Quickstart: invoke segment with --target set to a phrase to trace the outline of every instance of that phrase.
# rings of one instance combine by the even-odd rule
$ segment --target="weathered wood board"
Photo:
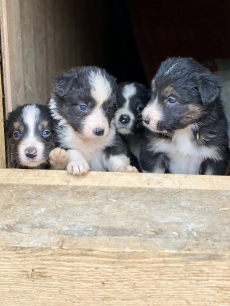
[[[64,71],[76,66],[87,65],[101,65],[101,61],[102,55],[101,51],[102,37],[102,4],[103,0],[32,0],[3,0],[0,2],[1,8],[1,34],[4,75],[4,85],[6,105],[6,113],[10,112],[14,107],[18,105],[38,103],[43,105],[48,100],[53,89],[53,80],[56,76]]]
[[[147,174],[131,174],[91,172],[83,177],[72,177],[64,171],[52,171],[14,170],[0,170],[0,293],[2,305],[115,305],[230,305],[230,177]]]

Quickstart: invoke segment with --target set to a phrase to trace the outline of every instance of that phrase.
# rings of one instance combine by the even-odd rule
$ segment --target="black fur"
[[[93,119],[91,120],[94,111],[98,110],[99,112],[108,124],[110,130],[115,128],[113,121],[117,99],[117,84],[115,78],[107,73],[106,71],[97,67],[90,67],[82,67],[74,68],[55,79],[54,83],[55,87],[54,92],[50,101],[48,101],[48,106],[51,110],[51,114],[54,120],[55,139],[58,146],[67,150],[76,150],[80,152],[87,161],[88,156],[86,157],[80,147],[76,147],[76,143],[74,143],[79,141],[76,139],[67,143],[64,138],[70,127],[76,132],[77,138],[86,143],[94,141],[96,146],[97,141],[105,140],[106,145],[101,147],[100,149],[107,159],[112,155],[126,154],[127,151],[118,134],[114,133],[114,138],[107,144],[106,139],[107,135],[102,134],[102,137],[93,135],[86,135],[85,130],[88,128],[86,123],[93,123]],[[94,87],[91,81],[91,74],[103,76],[104,80],[110,84],[110,93],[107,98],[100,103],[96,100],[92,94]],[[90,164],[90,170],[98,170],[92,166],[93,162],[86,161]],[[81,110],[82,105],[86,107],[86,111]]]
[[[192,145],[200,150],[205,147],[217,150],[220,159],[204,158],[196,174],[205,174],[208,168],[212,174],[221,175],[225,174],[228,165],[229,155],[229,141],[227,132],[228,128],[227,122],[220,96],[221,89],[217,79],[208,70],[191,58],[171,58],[162,63],[153,80],[153,88],[152,97],[150,103],[156,102],[163,115],[161,119],[156,124],[156,128],[151,129],[151,118],[143,117],[145,125],[148,129],[144,133],[141,150],[141,166],[144,171],[153,172],[160,164],[165,170],[165,172],[171,172],[171,166],[173,162],[168,155],[163,151],[155,151],[150,148],[150,144],[162,139],[166,144],[172,142],[176,131],[184,129],[191,125],[193,136]],[[146,114],[144,110],[143,114]]]
[[[130,111],[133,115],[135,119],[130,127],[127,128],[127,124],[124,124],[120,126],[128,129],[127,135],[128,134],[135,134],[139,133],[142,129],[141,113],[144,108],[150,99],[151,95],[151,93],[150,89],[146,88],[146,86],[142,84],[134,82],[135,83],[127,82],[123,82],[118,85],[118,97],[117,102],[118,106],[117,107],[117,111],[122,108],[123,108],[127,101],[126,100],[123,94],[124,87],[127,85],[131,85],[135,86],[136,92],[133,96],[130,97],[127,110],[126,112],[124,108],[123,114],[126,115],[130,112],[127,111]],[[116,127],[118,127],[119,122],[116,122]]]
[[[128,150],[128,157],[129,155],[131,165],[136,167],[140,173],[141,171],[138,160],[139,156],[137,156],[132,152],[132,148],[130,145],[130,140],[134,139],[137,141],[136,146],[139,147],[140,143],[139,138],[132,136],[143,132],[142,120],[141,113],[144,108],[149,100],[151,96],[151,91],[144,85],[139,83],[123,82],[118,85],[118,97],[117,108],[115,118],[115,124],[117,129],[120,134],[122,139]],[[134,86],[136,91],[134,95],[130,96],[128,103],[123,93],[124,88],[128,85],[129,87],[130,85]],[[126,116],[130,121],[127,123],[122,123],[121,120],[122,116]]]

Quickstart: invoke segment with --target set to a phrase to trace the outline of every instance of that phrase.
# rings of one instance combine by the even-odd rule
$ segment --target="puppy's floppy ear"
[[[198,90],[201,96],[201,99],[204,105],[205,104],[211,103],[219,96],[221,89],[221,88],[215,76],[210,73],[206,73],[198,75]]]
[[[55,92],[56,93],[61,97],[62,97],[67,93],[70,88],[71,87],[73,78],[68,76],[59,76],[54,80]]]

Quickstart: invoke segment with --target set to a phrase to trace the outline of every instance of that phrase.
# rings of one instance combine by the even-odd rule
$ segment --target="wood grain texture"
[[[154,174],[128,174],[91,172],[81,177],[70,176],[64,171],[0,170],[0,290],[1,302],[6,305],[102,305],[230,305],[230,241],[229,237],[230,227],[230,190],[228,177],[168,175]]]
[[[3,103],[2,86],[2,81],[1,72],[0,74],[0,169],[6,168],[6,164],[5,149],[5,143],[4,126],[4,114]],[[2,68],[2,67],[0,64],[0,72]]]
[[[101,47],[102,0],[97,1],[89,0],[68,0],[64,1],[60,0],[2,0],[2,21],[1,25],[4,71],[4,85],[6,105],[6,113],[10,112],[15,106],[30,103],[45,104],[49,98],[53,88],[53,80],[58,74],[75,66],[86,65],[101,65]]]

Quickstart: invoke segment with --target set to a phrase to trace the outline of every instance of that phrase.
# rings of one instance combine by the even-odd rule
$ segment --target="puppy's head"
[[[66,73],[62,76],[58,77],[54,82],[55,88],[54,95],[55,97],[56,109],[59,113],[78,134],[81,137],[85,139],[94,139],[100,137],[106,137],[109,132],[111,122],[114,116],[115,111],[114,106],[116,102],[117,87],[115,78],[107,73],[105,70],[95,67],[82,67],[78,68],[75,68]]]
[[[208,70],[191,58],[171,58],[162,63],[152,82],[152,97],[142,113],[143,121],[144,126],[154,132],[160,132],[165,133],[184,128],[191,124],[196,123],[216,105],[216,103],[219,103],[220,87],[216,78]]]
[[[12,163],[31,168],[36,168],[42,164],[47,162],[49,154],[54,147],[54,143],[53,138],[51,133],[52,129],[52,123],[48,108],[42,105],[25,105],[17,108],[12,112],[8,116],[6,124],[6,133],[10,148],[10,153],[9,158]]]
[[[150,92],[144,85],[137,83],[122,83],[118,85],[118,97],[117,110],[115,114],[115,124],[116,128],[120,134],[125,135],[133,134],[137,133],[140,129],[141,125],[141,115],[142,111],[146,105],[150,98]]]

